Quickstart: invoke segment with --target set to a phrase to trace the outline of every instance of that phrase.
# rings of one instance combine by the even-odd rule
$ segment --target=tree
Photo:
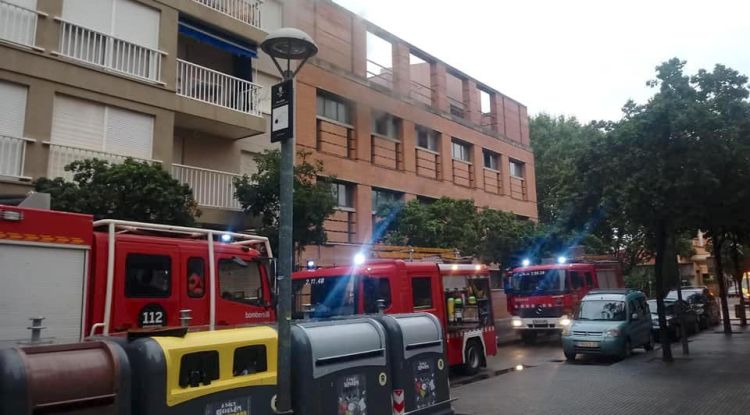
[[[324,171],[322,161],[309,161],[310,152],[299,151],[297,162],[294,167],[293,230],[293,238],[297,258],[306,245],[321,244],[326,243],[326,233],[323,225],[325,221],[334,211],[336,203],[331,190],[331,179],[323,177]],[[254,158],[258,166],[258,171],[251,176],[244,175],[234,180],[235,194],[245,212],[261,218],[261,233],[268,236],[272,246],[278,249],[279,207],[280,209],[279,187],[281,155],[279,150],[267,150]]]
[[[195,216],[200,214],[189,186],[180,183],[176,180],[157,163],[140,162],[129,159],[119,164],[112,164],[107,161],[96,159],[71,162],[64,170],[74,173],[72,181],[68,181],[60,177],[52,179],[42,177],[34,182],[35,191],[51,194],[52,209],[91,214],[98,219],[105,218],[186,226],[195,225]]]

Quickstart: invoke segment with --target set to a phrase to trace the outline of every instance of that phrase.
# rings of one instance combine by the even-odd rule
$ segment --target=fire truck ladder
[[[232,245],[252,246],[263,246],[268,257],[273,257],[268,237],[240,233],[207,229],[156,224],[129,221],[105,219],[93,222],[94,228],[107,227],[108,237],[108,253],[104,321],[92,325],[90,335],[93,336],[98,328],[102,328],[103,335],[109,335],[112,303],[114,276],[115,242],[116,234],[132,232],[150,232],[168,234],[177,234],[208,240],[210,294],[210,307],[209,330],[215,330],[216,300],[216,273],[214,257],[214,245],[216,237],[228,236],[233,240]],[[83,308],[86,310],[86,303]]]

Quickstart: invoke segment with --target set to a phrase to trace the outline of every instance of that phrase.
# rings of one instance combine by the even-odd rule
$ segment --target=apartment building
[[[255,170],[253,155],[271,147],[267,131],[270,108],[270,86],[279,81],[276,68],[257,46],[269,31],[282,26],[298,27],[312,36],[321,50],[297,76],[297,149],[309,151],[324,164],[325,174],[335,178],[336,213],[326,222],[329,243],[308,248],[303,255],[324,264],[345,263],[365,244],[378,240],[380,220],[375,213],[383,203],[416,199],[426,202],[445,196],[474,199],[477,205],[507,211],[534,221],[537,217],[533,154],[529,145],[527,107],[467,74],[327,0],[0,0],[0,28],[0,150],[0,193],[23,193],[35,177],[65,175],[61,167],[77,158],[98,157],[116,162],[127,157],[158,161],[178,179],[191,185],[204,215],[198,220],[208,225],[238,228],[248,225],[233,197],[232,178]]]
[[[69,176],[62,168],[73,160],[96,157],[118,163],[127,157],[161,163],[175,178],[190,185],[203,212],[200,221],[217,226],[242,226],[244,218],[233,195],[232,178],[250,168],[244,153],[260,151],[268,142],[263,108],[269,105],[257,80],[257,46],[268,33],[262,27],[260,0],[0,0],[0,183],[0,194],[20,194],[29,191],[33,178]]]

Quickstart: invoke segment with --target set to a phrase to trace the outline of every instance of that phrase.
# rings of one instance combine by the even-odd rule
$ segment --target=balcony
[[[194,197],[199,206],[211,208],[234,210],[241,210],[240,204],[234,196],[234,190],[233,179],[240,176],[238,174],[177,164],[172,164],[171,175],[181,183],[189,185],[193,190]]]
[[[94,158],[107,161],[113,164],[121,163],[130,158],[137,161],[154,162],[160,162],[155,160],[148,160],[117,154],[82,148],[50,143],[45,143],[49,145],[49,153],[47,177],[51,178],[60,177],[71,181],[73,177],[72,173],[64,170],[65,166],[75,161],[90,159]]]
[[[32,178],[24,176],[24,165],[26,148],[27,142],[32,142],[35,140],[0,135],[0,177],[6,177],[14,179],[29,180]]]
[[[224,108],[260,117],[259,92],[261,87],[251,82],[180,59],[177,59],[177,94],[192,99]]]
[[[60,23],[60,46],[57,53],[62,56],[92,65],[99,68],[154,83],[162,83],[161,71],[166,53],[126,41],[113,36],[66,21],[60,18],[56,18]]]
[[[261,28],[261,0],[194,0],[195,2],[203,5],[225,15],[259,29]]]
[[[38,13],[37,11],[28,9],[23,7],[0,0],[0,31],[0,39],[26,46],[35,47],[35,41]]]

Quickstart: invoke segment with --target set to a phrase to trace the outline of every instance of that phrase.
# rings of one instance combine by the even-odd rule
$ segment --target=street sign
[[[293,81],[290,79],[272,86],[272,104],[271,142],[279,142],[293,137],[294,125]]]

